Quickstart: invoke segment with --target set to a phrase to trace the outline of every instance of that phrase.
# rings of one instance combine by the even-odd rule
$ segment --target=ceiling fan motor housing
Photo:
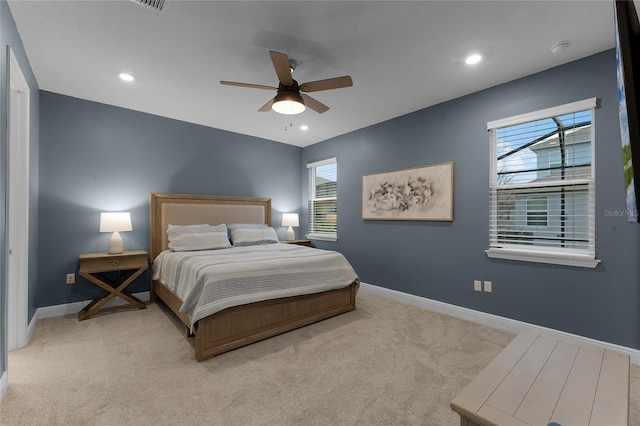
[[[300,102],[302,102],[302,98],[300,95],[300,89],[298,84],[297,81],[292,79],[293,84],[288,86],[280,82],[278,87],[277,94],[281,94],[290,93],[297,94],[300,99]]]

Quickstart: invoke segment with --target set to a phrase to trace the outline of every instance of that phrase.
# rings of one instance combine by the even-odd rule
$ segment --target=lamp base
[[[123,241],[119,233],[118,231],[114,232],[109,240],[107,253],[110,254],[119,254],[123,253]]]
[[[295,240],[295,235],[292,226],[289,226],[286,235],[286,239],[287,241],[291,241]]]

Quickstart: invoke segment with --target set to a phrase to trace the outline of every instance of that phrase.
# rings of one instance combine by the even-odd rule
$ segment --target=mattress
[[[227,308],[271,299],[317,293],[346,287],[359,280],[353,268],[342,254],[334,251],[324,250],[290,244],[277,243],[273,244],[200,251],[181,252],[163,251],[156,258],[153,265],[153,279],[160,282],[173,291],[184,302],[179,310],[190,318],[192,326],[200,319]]]

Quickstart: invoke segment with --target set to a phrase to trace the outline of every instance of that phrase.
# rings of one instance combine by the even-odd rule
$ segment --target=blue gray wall
[[[29,221],[30,232],[29,275],[29,305],[32,312],[35,297],[32,290],[36,288],[37,272],[37,227],[38,185],[39,127],[39,94],[38,86],[27,58],[10,10],[5,0],[0,0],[0,152],[0,161],[1,165],[0,180],[0,377],[6,370],[6,313],[5,252],[5,242],[6,234],[5,229],[6,207],[5,202],[7,178],[6,148],[7,144],[6,134],[7,124],[7,100],[6,81],[8,65],[6,61],[6,50],[9,45],[14,53],[30,89],[30,124],[29,147],[30,160]]]
[[[41,120],[39,229],[39,269],[36,293],[38,306],[47,306],[91,299],[100,292],[99,288],[80,277],[74,285],[65,284],[65,274],[77,271],[79,253],[105,252],[109,235],[98,233],[100,211],[131,211],[133,232],[121,233],[126,250],[149,250],[149,192],[162,192],[267,197],[272,198],[272,223],[283,239],[287,230],[281,227],[281,213],[299,211],[301,207],[302,173],[300,169],[302,148],[205,127],[42,91],[40,96]],[[127,289],[134,292],[148,290],[148,274],[144,274]]]
[[[338,160],[338,243],[317,242],[315,246],[339,250],[347,256],[364,282],[444,302],[635,348],[640,347],[640,225],[627,223],[626,218],[606,215],[605,210],[625,211],[620,135],[616,97],[615,51],[611,50],[556,68],[404,116],[305,148],[302,169],[309,162],[335,156]],[[597,96],[601,104],[595,113],[596,145],[596,255],[603,262],[595,269],[589,269],[490,259],[483,252],[488,246],[489,204],[489,139],[486,122]],[[361,221],[361,176],[365,174],[454,161],[454,222]],[[493,281],[493,293],[473,292],[473,279]]]

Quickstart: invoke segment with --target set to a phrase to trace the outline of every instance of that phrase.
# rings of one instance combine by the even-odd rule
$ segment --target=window
[[[321,161],[307,164],[308,171],[309,193],[308,215],[309,231],[307,238],[314,239],[321,239],[333,241],[337,241],[337,164],[336,157]]]
[[[533,196],[527,196],[526,202],[527,208],[527,226],[547,226],[548,224],[547,220],[548,210],[548,196],[543,196],[535,195]]]
[[[595,257],[595,198],[593,153],[595,144],[593,117],[597,99],[593,98],[553,108],[487,123],[491,139],[490,224],[490,244],[487,253],[489,257],[588,267],[595,267],[599,262]]]

